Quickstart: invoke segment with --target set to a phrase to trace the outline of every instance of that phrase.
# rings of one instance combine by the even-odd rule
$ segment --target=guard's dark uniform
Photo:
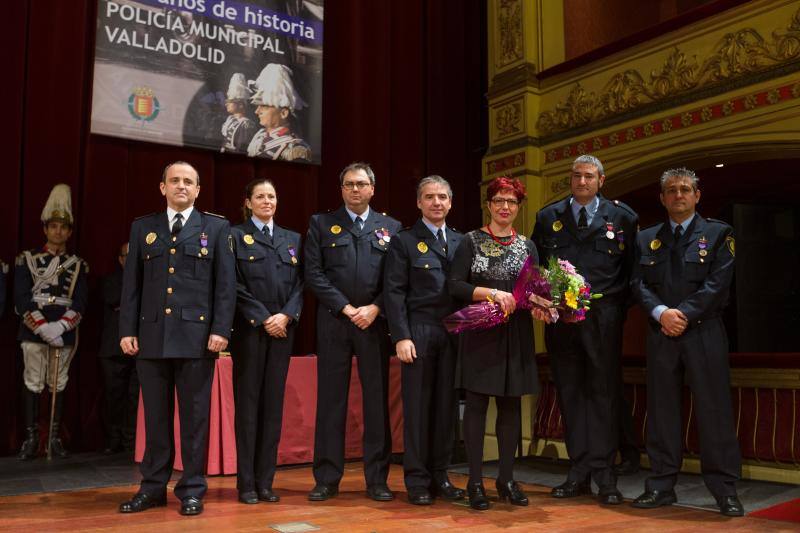
[[[630,277],[634,258],[633,247],[638,218],[635,212],[623,203],[600,197],[598,208],[588,229],[579,230],[568,198],[549,205],[539,211],[532,237],[539,251],[544,266],[551,256],[570,261],[590,284],[593,292],[603,294],[603,298],[593,301],[585,321],[574,323],[555,323],[546,327],[546,341],[558,394],[559,405],[565,424],[567,449],[572,462],[567,481],[584,483],[591,475],[600,488],[616,485],[616,478],[611,470],[618,445],[618,416],[621,393],[620,370],[623,324],[626,316]]]
[[[446,470],[449,465],[453,446],[453,426],[455,414],[455,352],[453,340],[442,324],[442,319],[454,311],[454,304],[446,286],[450,263],[463,236],[450,227],[446,228],[447,252],[420,218],[413,227],[402,230],[392,241],[386,261],[384,280],[384,298],[392,342],[408,339],[414,341],[417,357],[412,363],[403,363],[401,371],[404,424],[404,473],[406,486],[428,489],[433,482],[440,483],[447,480]]]
[[[206,349],[210,333],[230,339],[236,297],[234,260],[231,248],[229,222],[222,217],[200,212],[195,208],[173,242],[166,212],[145,216],[134,221],[132,225],[121,300],[120,337],[138,336],[137,370],[141,385],[145,411],[146,445],[145,455],[140,467],[143,477],[139,491],[155,498],[161,498],[172,473],[174,456],[173,424],[175,392],[177,387],[180,421],[183,475],[175,488],[175,494],[180,500],[192,496],[202,499],[207,487],[204,477],[207,448],[210,392],[216,355]]]
[[[232,228],[237,270],[237,310],[234,323],[234,337],[231,349],[234,365],[234,392],[236,411],[237,487],[240,492],[271,489],[275,473],[282,420],[285,387],[293,341],[303,302],[303,282],[300,261],[301,242],[299,234],[274,225],[271,241],[250,221]],[[290,318],[286,338],[276,338],[269,335],[263,327],[264,320],[277,313],[282,313]]]
[[[114,272],[104,277],[102,281],[103,295],[103,326],[100,347],[98,352],[104,376],[106,409],[105,407],[106,443],[107,451],[114,451],[122,447],[130,451],[135,445],[136,420],[138,409],[139,385],[136,369],[136,358],[124,355],[120,346],[119,324],[120,314],[120,304],[123,280],[123,269],[118,267]]]
[[[694,408],[700,440],[703,478],[711,493],[718,499],[736,494],[735,483],[741,473],[741,456],[735,433],[731,401],[727,335],[720,315],[727,302],[734,269],[734,241],[731,227],[723,222],[702,218],[697,213],[682,238],[676,244],[669,223],[663,223],[641,230],[636,241],[636,268],[632,282],[633,295],[651,318],[647,335],[647,449],[653,473],[646,483],[646,490],[668,491],[674,487],[682,462],[682,406],[684,373],[694,397]],[[687,329],[678,338],[661,334],[661,327],[650,315],[659,304],[680,310],[690,320]]]
[[[343,474],[345,427],[352,355],[356,355],[363,396],[364,433],[363,438],[364,470],[367,486],[386,484],[391,443],[388,408],[388,379],[389,337],[385,319],[379,316],[366,331],[359,328],[340,312],[348,303],[356,307],[374,304],[384,310],[383,291],[383,266],[390,240],[401,228],[399,221],[370,209],[362,231],[357,230],[343,205],[334,212],[312,215],[305,247],[305,281],[318,299],[317,322],[317,357],[318,392],[313,473],[318,484],[337,486]]]

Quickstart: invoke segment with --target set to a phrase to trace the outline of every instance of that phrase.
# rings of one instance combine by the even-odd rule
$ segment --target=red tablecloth
[[[291,357],[286,386],[282,430],[278,454],[278,464],[312,463],[316,407],[316,356]],[[207,475],[236,474],[236,453],[234,423],[234,408],[232,378],[232,359],[228,357],[218,358],[212,385],[207,470]],[[355,358],[352,367],[346,432],[345,451],[346,458],[357,458],[362,456],[363,415],[361,389]],[[403,421],[400,388],[400,361],[393,357],[390,364],[389,391],[390,423],[392,435],[392,451],[398,453],[403,452],[403,440],[402,429]],[[135,459],[140,463],[144,455],[145,435],[143,402],[139,401]],[[176,453],[174,467],[182,470],[178,411],[176,403],[174,426]]]

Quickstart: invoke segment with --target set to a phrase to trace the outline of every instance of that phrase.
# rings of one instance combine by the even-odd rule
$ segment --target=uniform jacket
[[[129,243],[129,253],[124,271],[120,318],[120,337],[133,336],[138,337],[141,358],[196,358],[215,355],[206,350],[209,334],[215,334],[230,339],[236,300],[236,278],[229,223],[225,218],[194,209],[173,243],[166,212],[146,216],[133,221]]]
[[[435,237],[420,218],[413,227],[403,229],[392,239],[385,265],[384,280],[384,299],[392,340],[396,342],[405,339],[411,339],[411,324],[421,323],[442,325],[442,319],[454,311],[454,303],[447,289],[447,282],[450,263],[464,235],[450,227],[446,228],[447,253],[445,254]]]
[[[272,244],[250,219],[244,223],[231,229],[236,260],[237,286],[237,317],[247,323],[255,327],[261,327],[264,320],[276,313],[283,313],[296,322],[300,316],[303,304],[303,283],[302,266],[300,262],[301,239],[299,234],[273,224]]]
[[[76,328],[85,312],[88,299],[88,291],[86,277],[88,270],[88,264],[77,256],[67,253],[56,256],[43,248],[28,251],[39,275],[45,274],[53,261],[58,260],[59,264],[54,278],[34,290],[34,278],[24,253],[17,256],[15,264],[14,287],[15,312],[23,318],[18,331],[18,340],[43,343],[42,338],[33,333],[33,329],[42,323],[63,320],[71,325],[62,336],[65,346],[74,345]],[[65,298],[72,301],[68,304],[63,301],[52,301],[58,298]]]
[[[638,217],[634,211],[622,202],[609,200],[600,196],[598,208],[588,229],[583,233],[579,232],[570,204],[570,197],[544,207],[538,212],[532,237],[538,249],[542,266],[546,265],[550,257],[569,260],[591,285],[592,292],[601,293],[605,296],[592,304],[599,305],[606,303],[625,303],[629,294],[629,284],[634,262],[634,245],[638,221]],[[613,236],[609,239],[608,232],[613,232]]]
[[[734,272],[735,247],[732,227],[723,222],[704,218],[697,214],[676,248],[670,224],[665,222],[641,230],[636,241],[636,267],[632,282],[632,289],[635,298],[642,306],[649,317],[656,306],[665,305],[669,308],[676,308],[685,314],[691,325],[718,315],[727,303],[730,286]],[[679,266],[672,259],[673,249],[680,259],[680,272],[672,271]]]
[[[268,131],[262,127],[253,137],[248,147],[247,152],[250,157],[262,157],[275,160],[294,161],[311,161],[312,155],[310,146],[306,141],[296,136],[288,127],[279,127]]]
[[[119,324],[120,314],[120,304],[123,280],[123,272],[122,268],[117,267],[114,272],[104,277],[102,281],[103,299],[103,325],[100,349],[98,353],[98,357],[111,357],[124,355],[120,346]]]
[[[402,227],[399,221],[370,209],[368,217],[361,232],[355,228],[344,206],[332,212],[312,215],[310,222],[305,248],[305,282],[314,293],[321,305],[336,316],[349,303],[356,307],[372,304],[379,306],[384,312],[383,291],[383,265],[391,240]]]
[[[250,142],[260,127],[252,119],[245,117],[238,117],[230,115],[222,125],[221,131],[224,141],[221,152],[238,153],[246,153]]]

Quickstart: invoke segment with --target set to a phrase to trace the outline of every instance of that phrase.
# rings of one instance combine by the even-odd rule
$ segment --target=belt
[[[61,297],[57,296],[43,295],[33,295],[32,300],[38,304],[43,305],[58,305],[67,307],[71,307],[73,302],[71,298]]]

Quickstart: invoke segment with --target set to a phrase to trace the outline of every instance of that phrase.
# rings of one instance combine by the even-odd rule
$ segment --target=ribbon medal
[[[607,228],[606,237],[611,240],[615,238],[615,235],[613,223],[613,222],[608,221],[610,222],[606,222],[606,230]]]
[[[698,252],[701,257],[705,257],[708,253],[707,247],[708,243],[708,242],[705,236],[702,236],[698,241],[698,246],[699,252]]]
[[[625,249],[624,238],[624,232],[623,230],[619,230],[616,235],[618,243],[619,250],[622,251]]]
[[[661,246],[662,242],[658,239],[653,239],[650,243],[649,245],[650,249],[654,251],[658,250]]]
[[[208,242],[208,237],[206,233],[202,232],[201,231],[200,238],[201,249],[200,251],[203,256],[204,256],[208,255],[208,248],[207,250]]]
[[[342,230],[341,226],[337,225],[333,225],[330,229],[331,233],[335,235],[338,235]]]
[[[428,251],[428,247],[426,243],[421,241],[417,244],[417,248],[419,252],[424,254],[425,253]]]
[[[552,226],[552,230],[556,232],[561,231],[563,228],[563,223],[559,220],[557,220],[553,222]]]
[[[157,235],[155,232],[151,232],[146,235],[146,236],[145,240],[148,245],[152,245],[155,241],[157,237]]]
[[[389,243],[391,238],[389,232],[386,228],[382,228],[375,230],[375,234],[378,239],[379,245],[385,245]]]
[[[248,245],[250,245],[254,244],[254,237],[250,234],[245,234],[243,237],[243,241]]]
[[[297,261],[296,253],[297,253],[295,248],[293,245],[289,245],[288,248],[288,252],[291,257],[291,260],[292,264],[297,264],[298,260]]]

